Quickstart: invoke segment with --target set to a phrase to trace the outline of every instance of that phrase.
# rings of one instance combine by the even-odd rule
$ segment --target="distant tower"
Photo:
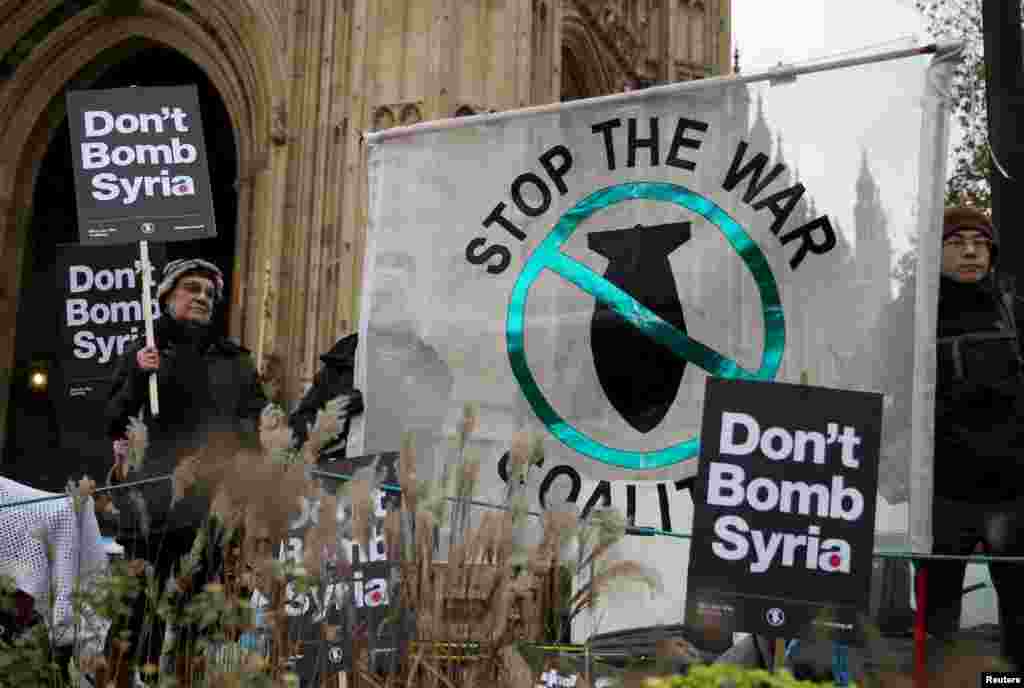
[[[854,208],[854,217],[856,234],[855,257],[855,277],[863,293],[859,327],[864,331],[874,327],[881,312],[890,300],[890,282],[892,247],[888,232],[888,219],[881,201],[879,188],[869,167],[866,149],[862,156],[861,167],[856,184],[856,200]]]
[[[772,134],[765,117],[763,95],[759,93],[757,99],[757,110],[754,122],[750,130],[748,142],[750,151],[749,156],[757,152],[762,152],[770,156],[772,149]]]
[[[780,164],[786,167],[782,174],[777,178],[781,189],[790,186],[795,182],[794,175],[790,168],[789,162],[786,159],[783,144],[783,139],[781,131],[776,132],[775,149],[775,163]]]
[[[752,362],[759,356],[763,347],[763,338],[754,323],[759,318],[760,302],[754,300],[754,296],[743,288],[749,278],[747,268],[740,260],[730,260],[733,303],[729,305],[734,317],[733,336],[731,342],[736,354],[746,357]],[[763,95],[759,93],[757,97],[757,107],[754,119],[746,136],[747,150],[744,156],[746,160],[751,160],[755,155],[763,154],[773,159],[773,136],[765,116]],[[741,223],[753,227],[765,225],[767,213],[756,213],[748,206],[739,205],[735,210]],[[773,189],[782,188],[781,182],[776,181],[771,184]],[[771,162],[768,170],[775,165]]]

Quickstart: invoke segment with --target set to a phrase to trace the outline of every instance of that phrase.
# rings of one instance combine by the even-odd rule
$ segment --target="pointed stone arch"
[[[570,100],[603,95],[623,90],[628,74],[617,61],[611,51],[602,43],[602,39],[589,23],[588,18],[581,14],[573,3],[566,3],[562,21],[562,73],[561,100]]]
[[[131,16],[105,16],[97,5],[79,12],[48,33],[0,87],[0,275],[0,369],[9,369],[12,363],[19,296],[20,255],[32,214],[32,195],[38,170],[51,138],[64,115],[63,95],[69,84],[85,88],[97,76],[84,69],[91,65],[101,69],[104,61],[123,59],[138,41],[165,46],[179,52],[202,69],[217,89],[230,118],[238,159],[238,198],[231,334],[259,351],[263,338],[275,335],[264,330],[265,312],[273,310],[268,285],[280,255],[284,188],[273,181],[272,169],[285,163],[283,145],[287,141],[284,105],[286,84],[283,65],[269,49],[274,43],[265,38],[278,32],[277,22],[250,0],[221,0],[216,3],[203,3],[187,14],[156,0],[142,0],[139,13]],[[4,32],[7,42],[43,20],[62,3],[51,0],[26,4],[5,17],[18,32]],[[0,384],[0,424],[4,424],[8,388]]]

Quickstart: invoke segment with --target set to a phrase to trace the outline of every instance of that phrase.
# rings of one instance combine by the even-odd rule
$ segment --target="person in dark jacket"
[[[327,352],[319,356],[322,364],[311,385],[289,418],[289,424],[293,433],[296,446],[301,447],[307,439],[309,429],[315,423],[318,412],[324,409],[330,400],[342,397],[339,412],[341,416],[341,432],[337,440],[321,449],[321,456],[330,461],[335,461],[346,458],[347,441],[352,418],[363,411],[362,393],[354,387],[355,358],[359,335],[352,334],[342,338]]]
[[[939,295],[935,430],[933,520],[933,553],[966,556],[980,547],[991,555],[1024,556],[1024,426],[1021,422],[1024,400],[1017,302],[1009,285],[997,272],[998,235],[988,216],[975,208],[948,208],[944,215],[941,286]],[[959,628],[966,561],[928,561],[918,570],[927,572],[927,623],[930,634],[945,639]],[[1004,656],[1019,668],[1024,668],[1024,589],[1014,577],[1024,572],[1017,564],[992,562],[988,567],[997,592]]]
[[[157,292],[161,315],[155,324],[156,347],[137,345],[127,350],[117,362],[106,409],[107,431],[114,442],[115,463],[108,480],[112,484],[168,476],[180,471],[184,461],[200,462],[233,456],[240,447],[258,448],[258,421],[266,400],[248,351],[215,332],[211,326],[214,309],[223,299],[223,275],[216,265],[201,259],[176,260],[166,265]],[[197,489],[177,489],[169,479],[126,491],[118,501],[121,518],[118,539],[125,548],[126,559],[144,559],[153,567],[160,593],[180,560],[190,550],[209,509],[208,496]],[[138,595],[129,624],[131,635],[129,657],[137,663],[158,663],[164,630],[158,620],[145,619],[145,595]],[[148,447],[142,467],[128,467],[125,436],[131,418],[141,415],[148,431]],[[155,371],[158,381],[159,415],[150,414],[148,377]],[[116,622],[107,638],[115,638],[121,630]],[[206,561],[207,570],[218,563]]]

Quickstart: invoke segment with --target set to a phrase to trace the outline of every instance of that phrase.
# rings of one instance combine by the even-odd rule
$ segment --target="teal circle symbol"
[[[592,439],[564,420],[547,400],[528,366],[525,353],[525,310],[530,288],[545,270],[552,271],[611,308],[628,323],[684,359],[716,377],[768,381],[773,380],[780,366],[785,344],[785,323],[778,287],[765,255],[737,222],[713,202],[681,185],[658,182],[633,182],[600,189],[580,201],[563,215],[528,260],[512,291],[506,319],[506,338],[508,355],[513,372],[531,408],[553,436],[573,450],[609,466],[633,470],[650,470],[664,468],[696,457],[699,452],[699,437],[695,436],[663,449],[643,452],[613,448]],[[753,275],[759,291],[765,325],[764,346],[760,367],[757,371],[748,371],[663,320],[624,291],[561,251],[578,226],[596,212],[625,201],[642,199],[672,203],[702,216],[717,227]]]

